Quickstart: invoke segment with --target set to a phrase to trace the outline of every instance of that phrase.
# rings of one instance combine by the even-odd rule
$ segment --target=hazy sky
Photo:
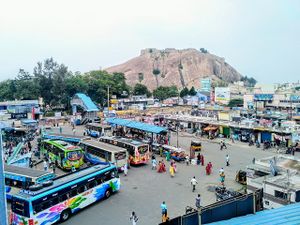
[[[50,1],[40,0],[10,0],[1,2],[0,13],[0,80],[16,77],[19,67],[31,72],[36,62],[52,56],[57,61],[65,64],[73,71],[85,72],[118,64],[138,55],[143,48],[206,48],[212,53],[223,57],[243,75],[252,76],[262,83],[273,82],[290,82],[300,80],[300,74],[298,64],[300,60],[300,0],[293,0],[159,0],[148,1],[140,0],[54,0]]]

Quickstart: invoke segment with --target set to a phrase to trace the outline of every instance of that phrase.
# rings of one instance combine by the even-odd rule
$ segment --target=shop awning
[[[218,127],[214,126],[209,126],[205,128],[204,127],[204,131],[214,131],[218,129]]]
[[[167,129],[163,127],[153,125],[141,122],[130,120],[123,119],[119,118],[109,118],[105,120],[110,124],[117,125],[140,130],[150,133],[154,133],[159,134],[166,132],[167,132]]]

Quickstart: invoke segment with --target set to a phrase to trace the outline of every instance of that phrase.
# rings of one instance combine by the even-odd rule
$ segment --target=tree
[[[203,53],[208,53],[208,51],[204,48],[200,48],[200,52]]]
[[[29,73],[22,69],[20,69],[18,74],[16,78],[14,83],[15,85],[15,92],[14,97],[17,99],[26,100],[35,99],[38,94],[37,88],[35,83],[34,80],[33,76],[29,74]]]
[[[14,100],[16,95],[16,89],[15,80],[5,80],[1,82],[0,83],[0,99],[1,101]]]
[[[188,95],[189,95],[189,91],[187,87],[185,87],[181,90],[180,95],[181,99],[182,98]]]
[[[151,93],[146,86],[139,83],[138,83],[134,86],[133,93],[135,95],[147,95],[147,97],[150,97],[151,95]]]
[[[237,107],[243,105],[243,99],[231,99],[228,104],[228,107]]]
[[[189,91],[189,95],[194,96],[198,93],[196,92],[194,87],[193,85]]]
[[[159,86],[158,88],[153,91],[153,95],[154,97],[159,99],[160,100],[164,100],[171,97],[177,97],[178,95],[178,90],[176,86],[164,87],[166,86]]]
[[[241,81],[243,81],[245,85],[246,86],[250,87],[254,87],[257,82],[253,77],[242,76],[241,79]]]

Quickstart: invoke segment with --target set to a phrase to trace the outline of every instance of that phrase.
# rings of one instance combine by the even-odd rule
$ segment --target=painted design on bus
[[[120,182],[118,178],[117,180],[108,182],[96,187],[93,189],[88,190],[77,196],[69,199],[50,208],[49,209],[36,214],[34,219],[29,219],[28,221],[22,216],[20,216],[14,213],[12,219],[12,224],[15,225],[45,225],[54,223],[60,220],[60,215],[62,211],[69,208],[74,213],[80,210],[91,203],[99,200],[104,198],[106,190],[110,188],[114,192],[120,190]]]

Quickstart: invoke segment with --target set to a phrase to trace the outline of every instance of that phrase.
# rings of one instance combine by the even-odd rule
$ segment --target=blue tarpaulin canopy
[[[146,123],[130,120],[123,119],[119,118],[108,118],[106,121],[111,124],[116,125],[124,126],[125,127],[132,128],[144,131],[149,133],[153,133],[160,134],[168,131],[166,130],[168,129],[159,126],[151,125]]]

